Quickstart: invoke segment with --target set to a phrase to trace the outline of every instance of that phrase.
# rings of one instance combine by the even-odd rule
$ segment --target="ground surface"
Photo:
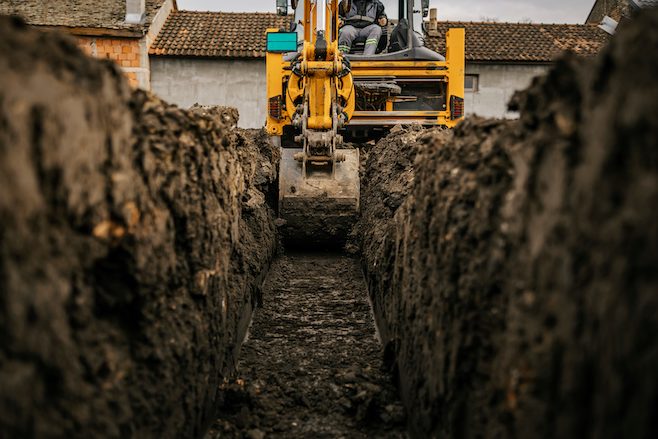
[[[380,348],[367,298],[366,285],[357,259],[336,255],[296,255],[282,256],[275,262],[263,290],[264,304],[255,314],[248,341],[243,347],[237,381],[226,385],[221,417],[206,438],[232,437],[331,438],[404,438],[404,413],[389,375],[382,371]]]

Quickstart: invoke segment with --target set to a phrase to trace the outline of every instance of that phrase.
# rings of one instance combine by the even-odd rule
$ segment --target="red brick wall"
[[[117,63],[121,68],[144,68],[148,69],[148,65],[142,65],[143,61],[145,57],[140,46],[141,39],[130,38],[95,37],[76,36],[79,45],[88,55],[100,58],[110,59]],[[127,71],[125,74],[133,87],[138,87],[139,81],[136,72]]]

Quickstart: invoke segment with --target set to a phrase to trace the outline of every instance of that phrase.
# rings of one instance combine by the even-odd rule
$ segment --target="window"
[[[466,74],[465,77],[465,91],[472,92],[478,92],[479,90],[479,75],[475,74]]]

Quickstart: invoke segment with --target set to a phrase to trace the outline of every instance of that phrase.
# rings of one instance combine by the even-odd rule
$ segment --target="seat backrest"
[[[409,31],[408,21],[405,19],[401,19],[398,24],[391,33],[391,37],[390,42],[388,49],[389,52],[397,52],[408,48],[408,29]]]

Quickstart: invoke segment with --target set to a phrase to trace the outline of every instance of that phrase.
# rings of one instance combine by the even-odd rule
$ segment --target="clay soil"
[[[305,438],[405,438],[405,420],[404,413],[389,374],[384,371],[364,281],[358,260],[347,256],[324,254],[293,254],[283,256],[274,263],[263,289],[263,306],[256,311],[248,340],[243,347],[237,379],[224,384],[220,418],[206,438],[246,437]]]

